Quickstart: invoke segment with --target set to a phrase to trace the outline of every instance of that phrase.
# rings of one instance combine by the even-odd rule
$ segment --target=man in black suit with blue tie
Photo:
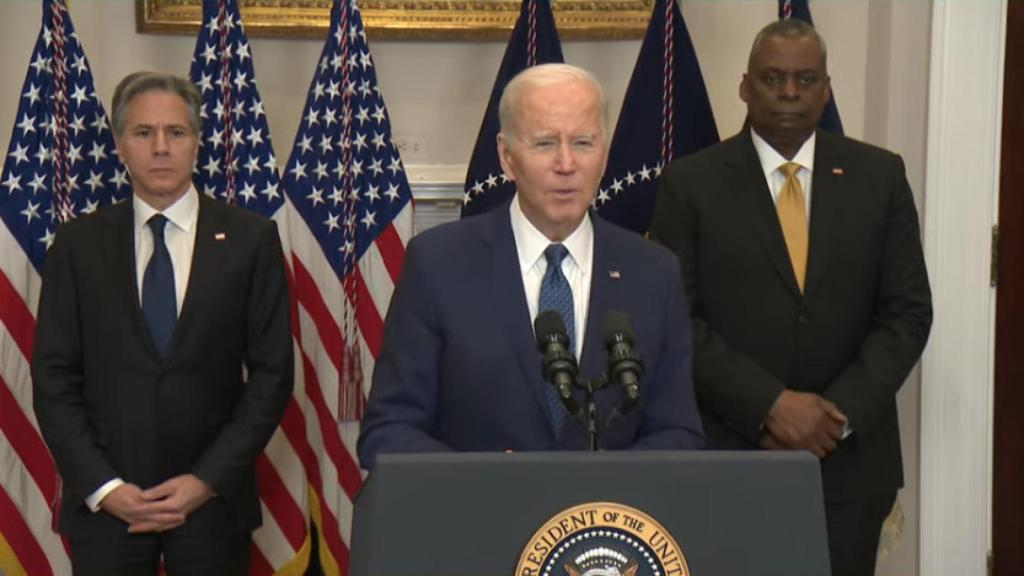
[[[292,389],[293,364],[286,280],[281,244],[274,223],[242,209],[230,207],[200,195],[190,183],[200,135],[200,97],[188,80],[144,71],[127,76],[117,87],[111,111],[117,151],[132,177],[133,199],[73,220],[59,230],[45,263],[32,363],[35,413],[63,480],[59,526],[69,539],[74,574],[155,574],[161,557],[169,574],[239,575],[247,572],[252,531],[262,521],[253,466],[282,415]]]
[[[748,126],[732,139],[668,165],[661,175],[650,237],[674,250],[681,262],[693,322],[695,389],[710,448],[807,450],[820,457],[833,574],[839,576],[873,575],[880,530],[903,481],[895,394],[921,355],[930,330],[932,308],[916,210],[901,158],[889,151],[815,129],[830,95],[824,42],[813,28],[796,19],[769,24],[755,39],[739,94],[748,106]]]

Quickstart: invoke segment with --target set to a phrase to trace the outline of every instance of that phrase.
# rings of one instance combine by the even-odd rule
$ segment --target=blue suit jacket
[[[562,433],[556,436],[545,395],[540,354],[535,343],[507,203],[489,213],[429,230],[410,241],[402,274],[391,303],[358,445],[361,466],[371,469],[379,453],[414,452],[584,449],[587,439],[581,427],[567,418]],[[641,404],[601,434],[601,448],[686,449],[700,447],[704,441],[691,379],[692,341],[678,264],[672,253],[594,216],[594,258],[590,300],[580,375],[594,379],[604,371],[603,319],[607,310],[619,309],[627,315],[636,333],[636,349],[647,366],[641,381]],[[622,400],[622,389],[611,385],[596,394],[601,418]]]

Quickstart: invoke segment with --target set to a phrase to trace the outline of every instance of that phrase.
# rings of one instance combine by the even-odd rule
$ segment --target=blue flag
[[[500,129],[498,109],[501,96],[507,83],[517,74],[529,67],[538,64],[563,62],[563,56],[549,0],[523,0],[521,10],[508,44],[492,90],[481,128],[470,160],[464,189],[462,217],[483,213],[499,205],[512,196],[515,190],[514,184],[503,174],[498,157],[496,139]]]
[[[204,0],[202,24],[197,39],[189,76],[199,89],[202,97],[203,132],[200,139],[201,145],[193,179],[197,190],[211,196],[255,211],[269,218],[284,204],[284,196],[280,188],[279,176],[262,101],[256,87],[251,50],[240,16],[237,0]]]
[[[623,104],[612,141],[606,172],[594,201],[595,206],[603,217],[615,223],[640,233],[646,232],[653,212],[655,181],[663,166],[673,159],[692,153],[720,141],[698,61],[684,20],[675,0],[656,0],[645,36]]]
[[[63,0],[43,0],[43,23],[22,89],[20,102],[0,183],[0,217],[35,269],[41,272],[45,252],[53,238],[57,225],[81,213],[93,212],[99,206],[130,196],[130,188],[127,173],[117,158],[112,135],[103,106],[97,98],[90,69]]]
[[[785,19],[794,18],[804,21],[813,27],[813,23],[810,12],[808,0],[779,0],[779,6],[778,15],[779,19]],[[819,122],[819,127],[823,130],[838,134],[844,134],[841,120],[835,102],[834,94],[830,94],[830,98],[824,110],[821,118]]]

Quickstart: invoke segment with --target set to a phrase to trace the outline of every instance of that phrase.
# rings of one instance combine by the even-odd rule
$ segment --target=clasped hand
[[[192,474],[184,474],[170,479],[145,491],[135,484],[126,483],[119,486],[104,497],[100,504],[101,509],[127,523],[129,533],[161,532],[173,529],[184,524],[188,515],[198,508],[213,496],[211,488],[204,482]]]
[[[843,437],[843,429],[848,420],[835,404],[817,394],[784,390],[773,406],[764,422],[764,432],[760,441],[761,447],[766,449],[809,450],[819,458],[823,458],[834,450]]]

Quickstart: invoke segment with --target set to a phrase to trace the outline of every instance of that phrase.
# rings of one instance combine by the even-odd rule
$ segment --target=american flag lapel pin
[[[833,167],[832,170],[832,174],[838,176],[840,176],[844,175],[844,169],[840,167]]]
[[[214,234],[214,239],[217,241],[222,241],[226,239],[226,234],[223,232],[218,232]]]
[[[609,278],[612,279],[616,280],[621,278],[621,274],[619,270],[613,269],[612,269],[608,271]]]

